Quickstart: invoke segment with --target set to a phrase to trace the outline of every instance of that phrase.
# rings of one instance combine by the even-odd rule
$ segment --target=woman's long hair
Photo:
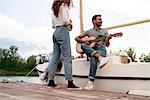
[[[63,2],[65,6],[66,4],[69,8],[71,4],[73,6],[72,0],[54,0],[53,4],[52,5],[52,11],[53,11],[55,16],[58,17],[60,7],[62,4]]]

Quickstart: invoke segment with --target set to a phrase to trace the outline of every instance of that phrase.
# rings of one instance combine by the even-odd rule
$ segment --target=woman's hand
[[[70,20],[70,24],[69,22],[68,27],[69,31],[71,31],[73,27],[71,18]]]

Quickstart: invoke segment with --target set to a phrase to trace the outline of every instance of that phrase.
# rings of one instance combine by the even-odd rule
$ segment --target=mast
[[[80,2],[80,34],[82,34],[83,30],[83,9],[82,4],[82,0],[80,0],[79,4]]]

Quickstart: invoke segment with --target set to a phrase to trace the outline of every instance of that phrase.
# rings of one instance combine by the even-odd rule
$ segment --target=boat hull
[[[115,92],[127,93],[128,92],[131,90],[146,90],[150,91],[150,64],[148,63],[133,63],[125,64],[121,63],[120,58],[121,57],[115,56],[111,56],[109,62],[102,69],[98,68],[97,69],[96,79],[94,83],[95,89],[96,90],[108,91]],[[79,59],[74,59],[72,63],[73,65],[73,78],[75,82],[78,86],[84,87],[87,83],[88,81],[88,77],[90,66],[88,65],[90,65],[86,58],[77,58]],[[62,67],[61,71],[56,73],[56,82],[63,84],[66,84],[66,81],[64,75],[64,67]],[[45,69],[48,63],[44,65],[37,66],[37,69],[41,70],[41,72]],[[42,66],[44,67],[41,67]]]

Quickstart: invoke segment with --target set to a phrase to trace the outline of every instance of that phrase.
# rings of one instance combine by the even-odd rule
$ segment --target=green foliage
[[[29,57],[27,61],[27,64],[28,62],[31,67],[37,66],[36,65],[36,57],[33,55]]]
[[[14,46],[10,46],[10,48],[8,49],[4,49],[0,48],[0,68],[1,72],[0,75],[5,75],[7,74],[10,75],[8,74],[13,75],[18,75],[14,73],[23,73],[23,74],[28,73],[34,66],[35,68],[36,62],[32,60],[31,60],[28,62],[24,59],[20,57],[20,55],[16,52],[18,51],[18,47]],[[4,74],[5,71],[6,74]],[[22,74],[18,74],[20,75]]]
[[[15,70],[17,67],[17,61],[18,61],[20,56],[19,56],[17,52],[18,48],[14,46],[12,46],[8,49],[2,49],[1,52],[1,58],[0,56],[1,60],[1,64],[0,65],[1,65],[1,69],[11,71]]]
[[[129,48],[127,51],[128,56],[131,58],[132,62],[133,62],[137,61],[135,60],[136,58],[136,54],[133,48]]]
[[[144,59],[145,62],[150,62],[150,56],[145,56]]]
[[[150,62],[150,52],[149,55],[142,54],[139,59],[141,63],[142,62]]]
[[[10,71],[0,70],[0,76],[24,76],[28,74],[30,72],[28,71],[24,72],[26,71],[22,72]],[[33,76],[37,76],[37,72],[35,71],[34,71],[29,75]]]

